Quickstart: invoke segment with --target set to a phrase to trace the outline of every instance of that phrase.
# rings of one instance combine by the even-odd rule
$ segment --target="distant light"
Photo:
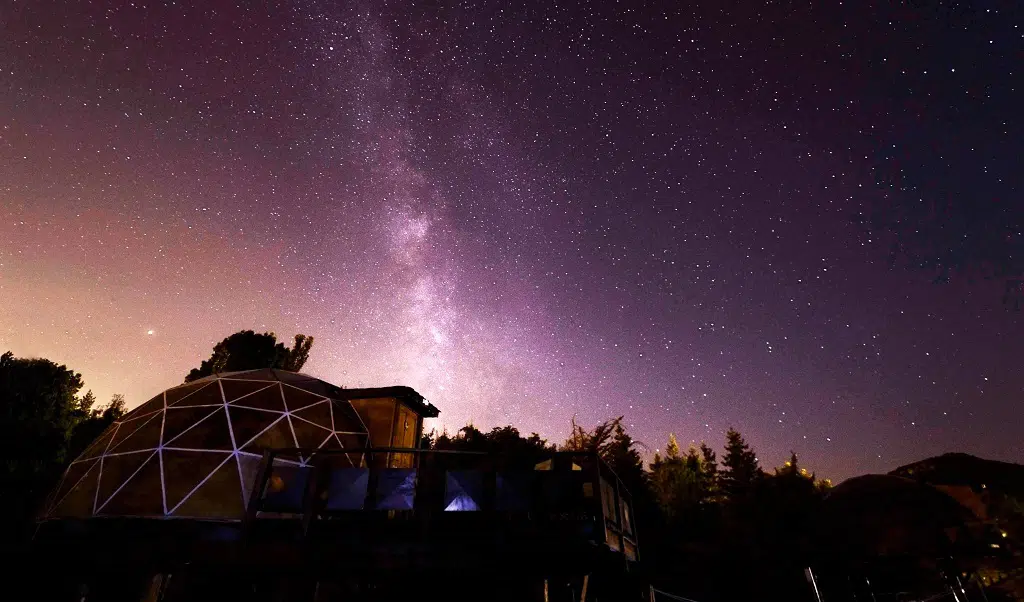
[[[1008,537],[1008,533],[1002,530],[1001,535],[1003,538],[1007,538]]]
[[[1000,544],[996,543],[992,543],[990,544],[991,548],[1000,548]]]
[[[151,329],[149,330],[148,330],[146,334],[149,335],[154,335],[155,333],[155,331]]]

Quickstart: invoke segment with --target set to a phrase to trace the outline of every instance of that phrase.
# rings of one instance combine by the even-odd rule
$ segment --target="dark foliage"
[[[0,470],[0,512],[3,522],[18,525],[35,512],[67,463],[74,459],[100,432],[124,413],[124,400],[117,395],[108,407],[95,408],[95,396],[90,391],[80,397],[76,396],[83,386],[81,376],[68,368],[45,359],[15,357],[10,351],[0,356]]]
[[[490,432],[483,432],[471,425],[466,425],[455,435],[430,433],[425,436],[422,446],[430,449],[464,451],[474,451],[495,454],[521,464],[531,466],[546,459],[555,448],[535,433],[527,437],[523,437],[516,428],[511,426],[495,427]]]
[[[6,499],[12,497],[25,501],[36,502],[67,458],[68,446],[81,407],[76,395],[83,386],[81,375],[47,360],[18,358],[8,351],[0,359],[0,457],[4,458],[0,470],[0,494]],[[91,405],[94,399],[87,395],[87,403]]]
[[[765,597],[776,599],[811,599],[802,571],[820,559],[822,540],[816,530],[831,483],[802,468],[795,452],[784,465],[767,474],[759,465],[756,454],[737,430],[728,430],[722,460],[705,442],[682,452],[674,436],[645,470],[643,457],[620,417],[586,429],[575,423],[561,449],[597,452],[630,491],[645,573],[656,586],[707,602]],[[107,406],[98,407],[91,391],[78,395],[83,386],[81,375],[47,360],[16,358],[9,351],[0,357],[0,493],[4,521],[25,533],[31,516],[68,462],[125,412],[124,398],[116,394]],[[1011,540],[1019,537],[1023,517],[1018,466],[984,461],[960,454],[944,456],[897,469],[896,474],[932,484],[965,487],[979,494]],[[524,437],[514,426],[495,427],[485,433],[470,424],[454,435],[429,433],[421,444],[432,449],[487,452],[510,464],[533,467],[549,458],[556,447],[534,433]],[[271,367],[298,370],[306,360],[313,340],[298,334],[291,350],[276,342],[274,335],[243,331],[222,341],[197,372]],[[987,579],[999,579],[1009,592],[1016,577],[1001,565],[991,563]]]
[[[663,588],[702,600],[740,599],[762,595],[769,590],[775,599],[810,599],[801,573],[811,552],[815,520],[825,492],[825,484],[798,467],[796,455],[773,474],[767,475],[758,467],[755,454],[736,430],[730,430],[727,434],[724,470],[719,470],[715,452],[705,442],[682,453],[674,437],[670,437],[664,456],[657,454],[650,468],[650,481],[664,519],[663,528],[644,537],[643,550],[653,566],[653,580]]]
[[[726,435],[727,439],[723,462],[722,487],[726,494],[735,500],[749,494],[761,476],[761,471],[757,463],[756,455],[750,448],[740,433],[730,428]]]
[[[278,341],[274,333],[266,333],[258,334],[251,330],[245,330],[233,334],[216,344],[209,359],[203,360],[200,366],[191,370],[184,380],[190,382],[217,373],[266,368],[277,368],[296,372],[301,370],[308,358],[314,339],[310,336],[299,334],[295,336],[293,345],[290,349]]]
[[[108,427],[123,416],[126,412],[124,395],[115,393],[107,406],[100,408],[83,407],[85,414],[74,428],[70,442],[68,458],[72,459],[77,456]],[[86,396],[92,395],[90,390]]]
[[[650,490],[641,455],[636,448],[637,444],[622,426],[623,417],[619,417],[599,424],[589,431],[580,426],[573,419],[570,436],[561,448],[567,451],[585,451],[598,453],[632,492]]]

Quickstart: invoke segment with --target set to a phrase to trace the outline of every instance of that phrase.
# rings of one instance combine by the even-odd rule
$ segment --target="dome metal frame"
[[[266,449],[283,448],[323,449],[365,449],[368,445],[368,431],[365,423],[337,386],[303,374],[267,369],[213,375],[169,389],[144,403],[110,426],[67,468],[46,509],[42,519],[129,516],[241,520]],[[307,457],[275,457],[274,464],[306,466]],[[354,467],[365,463],[362,455],[344,455]]]

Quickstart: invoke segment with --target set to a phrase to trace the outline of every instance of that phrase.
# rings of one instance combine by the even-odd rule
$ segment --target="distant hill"
[[[899,467],[888,474],[909,478],[933,485],[966,486],[975,491],[986,489],[1015,497],[1024,497],[1024,466],[1012,463],[984,459],[963,453],[948,453]]]
[[[942,491],[970,510],[979,520],[980,532],[988,531],[990,538],[988,553],[977,556],[977,574],[990,589],[1001,594],[1005,599],[1024,600],[1024,493],[1024,465],[983,459],[965,453],[948,453],[896,468],[890,474],[924,483]]]

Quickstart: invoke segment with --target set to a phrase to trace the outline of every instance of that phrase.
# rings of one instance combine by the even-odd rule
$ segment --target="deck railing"
[[[454,518],[459,513],[485,513],[497,519],[510,517],[539,522],[578,523],[588,539],[622,554],[629,560],[639,559],[631,496],[619,478],[594,452],[553,452],[527,459],[498,453],[398,448],[334,449],[285,449],[266,450],[249,499],[246,521],[275,517],[301,518],[306,532],[319,520],[367,511],[414,518],[442,513]]]

